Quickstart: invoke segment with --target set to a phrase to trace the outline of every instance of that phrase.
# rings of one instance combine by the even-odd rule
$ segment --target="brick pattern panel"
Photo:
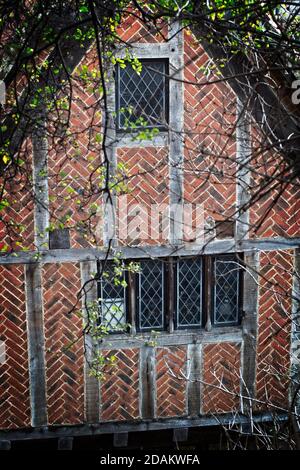
[[[26,321],[26,313],[24,283],[24,268],[20,265],[6,267],[0,266],[0,341],[3,341],[5,346],[5,360],[0,362],[0,427],[5,429],[14,428],[25,427],[30,425],[30,409],[29,386],[28,359]]]
[[[1,211],[0,226],[0,251],[7,251],[8,246],[10,250],[19,251],[22,249],[34,249],[34,217],[33,212],[32,181],[29,179],[32,173],[31,154],[32,150],[30,141],[27,138],[21,150],[19,157],[25,162],[19,169],[17,173],[10,176],[8,169],[6,172],[6,179],[0,178],[1,200],[7,200],[9,204],[5,209]]]
[[[263,194],[256,203],[251,206],[250,211],[251,235],[255,237],[272,237],[276,236],[289,237],[299,237],[300,233],[300,192],[297,184],[289,184],[285,189],[274,179],[278,190],[270,191],[270,185],[267,186]],[[257,166],[259,171],[265,176],[257,179],[253,185],[257,192],[257,187],[263,187],[266,183],[266,176],[274,174],[274,168],[270,165],[264,165],[264,169],[261,164]],[[277,160],[280,161],[280,156]],[[278,168],[281,166],[278,163]]]
[[[171,347],[169,348],[158,348],[157,353],[156,364],[157,384],[156,382],[157,392],[157,417],[173,417],[186,415],[186,366],[187,356],[185,347]]]
[[[74,313],[69,314],[76,302],[76,297],[80,287],[80,275],[79,266],[68,263],[63,264],[46,264],[43,272],[44,288],[46,367],[46,372],[49,424],[74,424],[83,422],[83,407],[84,401],[83,392],[83,371],[84,355],[82,337],[82,319]]]
[[[167,28],[165,24],[159,20],[157,22],[157,26],[155,29],[152,25],[148,25],[140,19],[140,14],[138,10],[134,10],[122,19],[123,20],[120,26],[117,30],[117,34],[123,42],[131,43],[138,42],[154,43],[159,42],[164,42],[167,38],[168,32]]]
[[[288,388],[289,385],[288,376],[290,364],[290,341],[291,321],[290,317],[291,307],[292,265],[292,253],[286,251],[282,252],[276,252],[262,253],[260,261],[260,286],[258,332],[257,377],[257,398],[263,402],[260,406],[264,408],[275,406],[284,407],[287,405]]]
[[[79,248],[93,246],[101,240],[97,235],[97,226],[101,209],[101,198],[102,194],[100,179],[104,167],[101,161],[101,144],[102,135],[101,118],[102,102],[97,91],[100,85],[99,68],[97,59],[96,48],[91,49],[72,75],[72,101],[70,110],[68,134],[62,140],[56,139],[51,142],[49,160],[49,175],[50,219],[52,226],[56,228],[66,227],[70,229],[71,248]]]
[[[233,215],[235,208],[235,183],[234,176],[236,172],[235,155],[235,140],[234,136],[235,122],[235,98],[230,88],[223,83],[208,85],[196,86],[190,83],[186,83],[184,89],[184,110],[185,142],[184,155],[185,159],[184,170],[184,201],[189,203],[202,205],[204,212],[204,220],[211,216],[216,221],[221,221]],[[192,34],[184,34],[184,60],[185,64],[184,75],[185,80],[189,82],[204,82],[208,79],[204,73],[210,63],[209,58]],[[212,71],[209,76],[209,82],[218,78]],[[196,216],[193,214],[194,222]]]
[[[202,405],[202,412],[206,414],[211,413],[217,413],[228,412],[239,409],[240,375],[240,365],[241,357],[240,344],[236,343],[220,343],[216,344],[208,344],[203,347],[203,366]]]
[[[112,350],[103,352],[105,357],[116,356],[116,361],[115,365],[109,365],[104,368],[104,378],[101,385],[101,419],[105,421],[120,421],[136,419],[139,417],[139,351],[136,349],[125,349],[116,351]]]
[[[252,157],[251,164],[256,173],[252,177],[250,188],[250,194],[253,199],[258,194],[259,196],[250,207],[250,220],[252,228],[251,236],[270,237],[276,236],[291,237],[299,236],[300,232],[300,218],[299,214],[300,208],[299,197],[300,193],[299,186],[296,180],[286,185],[286,181],[292,181],[286,169],[286,163],[282,156],[274,152],[267,151],[263,151],[265,145],[269,145],[263,139],[257,125],[253,124],[252,129]]]
[[[129,176],[128,184],[129,192],[126,203],[127,211],[120,213],[121,226],[126,230],[125,237],[121,229],[119,235],[121,244],[138,245],[167,243],[169,219],[168,208],[169,198],[168,155],[165,148],[145,147],[147,148],[129,148],[119,149],[118,154],[118,160],[126,165]]]

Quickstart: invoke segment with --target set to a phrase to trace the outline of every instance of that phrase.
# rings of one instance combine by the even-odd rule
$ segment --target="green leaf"
[[[79,8],[80,13],[88,13],[89,11],[88,6],[84,5]]]

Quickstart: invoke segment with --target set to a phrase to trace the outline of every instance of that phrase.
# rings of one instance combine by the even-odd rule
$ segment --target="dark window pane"
[[[139,75],[129,64],[126,68],[117,67],[117,129],[124,129],[134,123],[139,127],[160,127],[166,125],[167,117],[167,94],[166,79],[165,75],[167,71],[166,61],[149,61],[143,60],[142,62],[142,70]],[[138,120],[142,119],[143,123]]]
[[[138,300],[137,304],[138,312],[138,329],[140,330],[163,329],[164,325],[164,307],[163,309],[164,301],[164,288],[163,290],[164,277],[163,262],[156,260],[141,261],[141,271],[138,275]]]
[[[98,287],[99,287],[98,294],[99,298],[100,320],[103,325],[107,326],[108,329],[112,331],[122,331],[126,322],[126,302],[125,287],[118,283],[125,280],[124,273],[122,277],[120,277],[115,275],[114,270],[112,266],[106,266],[102,278],[99,282]]]
[[[177,274],[176,278],[177,284],[177,300],[176,304],[177,316],[177,327],[196,327],[201,325],[202,315],[202,260],[198,258],[199,259],[185,260],[180,260],[177,264]]]
[[[223,257],[225,258],[216,258],[214,261],[214,276],[215,280],[214,291],[214,302],[213,323],[216,325],[237,324],[239,321],[239,285],[240,269],[235,258]]]

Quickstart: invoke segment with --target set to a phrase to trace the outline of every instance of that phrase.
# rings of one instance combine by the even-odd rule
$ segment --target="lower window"
[[[129,263],[124,262],[123,271],[119,266],[115,269],[112,262],[98,268],[103,271],[98,286],[100,321],[106,325],[111,332],[121,332],[126,324],[132,326],[134,330],[139,332],[156,330],[160,331],[194,329],[238,325],[241,320],[241,300],[242,268],[241,263],[235,255],[224,255],[220,256],[207,256],[188,258],[146,259],[139,260],[139,272],[131,272],[126,267]]]

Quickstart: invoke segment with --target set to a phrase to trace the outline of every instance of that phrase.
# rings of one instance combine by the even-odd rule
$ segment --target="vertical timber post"
[[[139,398],[140,407],[139,414],[142,419],[152,419],[156,417],[156,373],[155,364],[156,366],[155,348],[151,346],[143,346],[140,350],[140,375],[139,379],[140,387],[140,400]]]
[[[107,114],[106,118],[107,124],[106,134],[104,136],[104,147],[106,155],[106,176],[108,180],[105,184],[108,190],[111,181],[115,176],[117,164],[116,141],[116,134],[114,117],[115,109],[115,86],[113,76],[113,70],[111,66],[108,66],[108,74],[109,86],[107,92],[107,108],[106,110]],[[105,192],[103,198],[104,209],[103,212],[104,217],[103,224],[103,242],[105,246],[112,246],[116,244],[116,208],[117,200],[116,191],[110,188],[109,192]]]
[[[95,351],[97,351],[97,345],[89,334],[85,334],[84,339],[85,351],[84,374],[84,400],[85,420],[89,423],[95,423],[99,422],[100,406],[99,384],[98,379],[90,375],[90,364],[93,359]],[[97,261],[87,261],[80,264],[81,270],[81,283],[82,287],[85,286],[82,301],[82,306],[85,323],[87,320],[87,309],[90,304],[97,301],[97,281],[92,280],[97,270]]]
[[[49,249],[49,234],[48,230],[49,224],[49,204],[48,181],[48,142],[46,128],[46,119],[44,109],[42,109],[38,116],[38,122],[32,134],[33,160],[33,180],[34,202],[34,214],[35,236],[35,245],[37,250],[41,251]]]
[[[169,154],[170,202],[170,225],[169,242],[176,245],[182,243],[183,235],[183,163],[183,116],[184,112],[183,99],[184,88],[182,83],[184,62],[183,57],[183,34],[180,28],[180,22],[175,21],[169,26],[170,49],[170,68],[169,72],[170,78],[169,84],[170,106],[170,117],[169,121],[170,131]],[[180,80],[178,81],[172,80],[172,77]]]
[[[251,407],[251,401],[255,396],[256,370],[257,337],[258,321],[258,307],[259,277],[258,273],[259,269],[259,252],[247,252],[244,257],[245,267],[243,289],[243,322],[242,320],[243,336],[242,365],[242,384],[241,388],[243,399],[241,404],[243,408],[247,408]]]
[[[31,418],[31,423],[33,427],[38,426],[46,426],[48,421],[47,414],[46,384],[45,361],[45,353],[43,307],[41,264],[30,264],[25,266],[25,281],[26,303],[27,327],[28,349],[29,372],[30,390]]]
[[[44,315],[42,285],[42,271],[41,264],[37,263],[25,265],[25,284],[26,306],[28,349],[30,391],[31,419],[31,423],[33,427],[38,426],[46,426],[48,421],[47,412],[46,384],[45,353]],[[49,247],[48,231],[49,221],[49,209],[48,180],[47,162],[48,156],[48,141],[47,137],[45,107],[42,103],[37,115],[37,122],[32,134],[33,162],[33,181],[34,203],[34,240],[37,251],[47,250]]]
[[[200,386],[201,374],[201,344],[189,344],[187,350],[187,366],[188,370],[187,391],[187,398],[188,416],[193,417],[198,416],[200,412],[201,400],[200,392],[201,388]]]
[[[239,98],[237,98],[237,115],[236,138],[236,159],[238,167],[236,177],[236,200],[237,210],[235,235],[237,241],[248,238],[249,226],[249,209],[247,205],[250,197],[249,191],[250,183],[250,171],[248,166],[248,162],[251,161],[251,146],[250,131],[249,116],[245,110],[243,104]]]
[[[291,337],[291,368],[290,373],[291,377],[290,394],[291,417],[297,450],[300,450],[300,436],[299,425],[296,419],[300,412],[300,394],[297,388],[299,383],[300,373],[300,247],[294,250],[294,271],[293,276],[292,299],[292,314]]]

